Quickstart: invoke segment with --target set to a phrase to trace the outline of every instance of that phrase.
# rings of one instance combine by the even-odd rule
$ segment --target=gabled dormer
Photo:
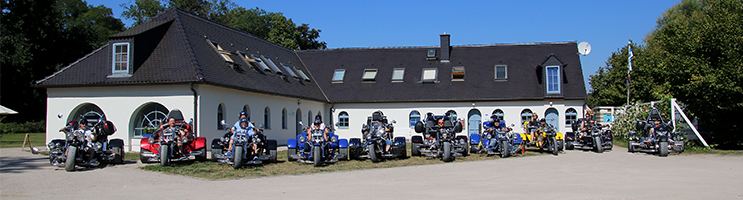
[[[564,84],[567,83],[567,79],[565,77],[564,69],[567,65],[558,57],[554,54],[550,54],[541,64],[536,67],[536,71],[538,79],[539,84],[542,86],[545,98],[564,98]]]

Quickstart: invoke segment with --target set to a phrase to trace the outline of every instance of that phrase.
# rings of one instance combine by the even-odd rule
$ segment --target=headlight
[[[337,143],[338,141],[337,137],[331,137],[331,142],[333,143]]]
[[[299,140],[301,140],[299,141],[303,143],[306,142],[306,138],[304,136],[300,136]]]
[[[54,144],[55,143],[51,142],[49,143],[48,143],[47,147],[48,145],[48,149],[54,149]]]
[[[431,135],[427,133],[425,134],[424,135],[425,138],[429,138],[430,136]]]
[[[491,139],[493,137],[492,134],[487,134],[487,139]]]

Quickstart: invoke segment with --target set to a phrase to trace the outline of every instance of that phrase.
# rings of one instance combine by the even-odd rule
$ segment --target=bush
[[[45,121],[41,121],[37,122],[33,122],[17,123],[13,122],[9,123],[0,123],[0,131],[2,131],[2,133],[41,133],[45,132]]]

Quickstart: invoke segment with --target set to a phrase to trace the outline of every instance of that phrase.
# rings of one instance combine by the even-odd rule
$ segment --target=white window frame
[[[264,60],[257,56],[253,55],[250,56],[252,56],[254,60],[258,61],[258,65],[260,66],[263,71],[269,71],[269,72],[271,71],[269,67],[266,64]]]
[[[409,117],[409,126],[410,128],[414,128],[416,122],[421,121],[421,115],[419,111],[415,110],[414,110],[410,112]],[[416,119],[415,121],[413,120]]]
[[[362,81],[367,82],[372,82],[376,80],[376,76],[378,71],[377,69],[365,69],[362,75]]]
[[[335,69],[333,76],[331,81],[334,83],[342,83],[344,79],[346,70],[344,69]],[[338,76],[338,74],[340,71],[340,76]]]
[[[496,109],[490,114],[493,116],[497,116],[500,121],[504,121],[505,112],[501,109]],[[501,112],[496,112],[499,111]]]
[[[402,82],[404,79],[405,68],[394,68],[393,71],[392,78],[392,82]],[[400,77],[396,78],[396,75]]]
[[[495,65],[494,68],[494,76],[495,80],[506,80],[508,77],[507,69],[507,65]],[[504,77],[500,78],[498,76],[498,68],[501,67],[504,69]]]
[[[438,68],[424,68],[422,69],[421,82],[435,82],[437,81],[438,73]],[[426,76],[426,72],[428,71],[433,71],[433,77],[432,79],[430,78],[427,79]]]
[[[531,119],[534,112],[531,110],[527,108],[528,109],[524,109],[521,111],[521,115],[520,120],[521,118],[521,124],[523,125],[524,122],[534,120],[532,119]],[[528,111],[528,114],[524,112],[527,111]]]
[[[113,44],[112,55],[112,74],[129,74],[130,64],[131,50],[130,45],[127,41],[123,43],[115,43]],[[118,53],[127,55],[125,61],[118,63],[125,63],[125,69],[121,70],[116,70],[117,59],[116,61],[117,54],[116,50],[118,46],[126,46],[126,53]]]
[[[557,94],[561,93],[560,86],[560,66],[558,65],[554,65],[550,66],[546,66],[545,69],[545,89],[547,94]],[[553,83],[550,82],[550,77],[551,77],[549,73],[550,69],[556,69],[556,73],[554,81],[555,81],[555,90],[551,90],[549,85]]]
[[[343,111],[339,113],[338,118],[338,128],[348,129],[350,125],[350,123],[349,118],[350,120],[349,114],[345,111]]]

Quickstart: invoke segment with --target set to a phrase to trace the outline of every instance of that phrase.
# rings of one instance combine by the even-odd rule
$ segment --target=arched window
[[[287,124],[287,112],[285,107],[282,111],[282,129],[288,129]]]
[[[222,124],[222,122],[224,119],[224,109],[223,104],[219,104],[217,110],[217,129],[219,130],[223,130],[225,129],[225,125]]]
[[[504,113],[501,109],[497,109],[492,112],[492,116],[498,117],[497,118],[501,121],[505,120],[504,119]]]
[[[532,111],[529,109],[523,109],[521,113],[521,124],[522,124],[527,121],[531,121],[532,119]]]
[[[414,110],[410,112],[409,117],[409,124],[410,128],[413,128],[415,126],[416,122],[420,121],[421,116],[419,112],[416,110]]]
[[[340,128],[349,128],[349,116],[347,112],[343,111],[339,113],[338,120],[339,125],[337,126]]]
[[[244,111],[246,112],[249,119],[251,119],[250,116],[250,107],[246,104],[245,106],[244,104],[243,111]]]
[[[457,120],[457,115],[456,111],[452,110],[450,110],[446,112],[445,116],[449,117],[451,121]]]
[[[269,107],[265,107],[264,112],[264,128],[267,129],[271,129],[270,118],[270,109]]]
[[[158,103],[148,103],[142,106],[140,110],[134,114],[134,128],[133,137],[148,137],[163,123],[167,122],[166,116],[169,111],[162,105]]]
[[[565,113],[565,121],[566,127],[570,127],[577,119],[577,112],[576,110],[572,108],[568,108]]]

